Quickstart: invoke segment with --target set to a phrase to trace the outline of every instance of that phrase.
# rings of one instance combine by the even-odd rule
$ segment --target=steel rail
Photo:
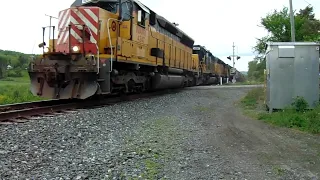
[[[128,101],[132,101],[138,99],[148,98],[171,93],[170,90],[161,90],[159,91],[151,92],[139,94],[135,94],[120,96],[113,96],[106,98],[100,98],[85,100],[58,100],[38,101],[26,103],[20,103],[0,106],[0,124],[24,123],[30,120],[34,119],[34,116],[42,116],[50,114],[53,115],[56,113],[65,113],[72,110],[81,109],[86,109],[106,106],[107,105],[113,105],[117,103]]]
[[[27,108],[42,106],[55,105],[59,104],[64,103],[70,102],[70,100],[43,100],[41,101],[35,101],[20,103],[8,104],[4,105],[0,105],[0,112],[5,112],[11,110],[17,110]]]

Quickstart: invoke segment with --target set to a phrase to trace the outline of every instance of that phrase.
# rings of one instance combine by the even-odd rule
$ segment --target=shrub
[[[309,107],[308,103],[303,97],[299,96],[297,96],[294,100],[292,104],[293,108],[297,111],[300,112],[304,112],[306,108],[307,109]]]

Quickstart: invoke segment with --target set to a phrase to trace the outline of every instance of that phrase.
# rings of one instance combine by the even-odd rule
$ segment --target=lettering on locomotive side
[[[146,30],[139,26],[136,26],[136,31],[137,33],[142,35],[146,35]]]
[[[143,28],[139,26],[136,26],[136,41],[143,43],[147,43],[147,31]]]
[[[140,42],[144,42],[145,41],[145,37],[140,35],[138,35],[137,40]]]

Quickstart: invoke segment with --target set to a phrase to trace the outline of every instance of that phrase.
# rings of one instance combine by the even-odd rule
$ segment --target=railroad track
[[[70,100],[48,100],[46,101],[38,101],[25,103],[13,104],[8,105],[0,106],[0,124],[4,124],[21,123],[34,119],[35,119],[40,116],[53,115],[57,113],[62,113],[72,109],[77,108],[78,104],[77,102],[73,102]]]
[[[84,109],[102,107],[102,106],[111,105],[122,102],[126,101],[130,101],[143,98],[147,98],[151,97],[170,93],[170,90],[162,90],[164,91],[159,91],[148,93],[127,95],[121,96],[113,96],[102,98],[97,98],[86,100],[55,100],[37,101],[33,102],[23,103],[4,105],[0,106],[0,124],[9,124],[24,123],[31,120],[39,119],[39,117],[48,116],[53,116],[58,114],[72,112],[78,109]],[[171,92],[176,92],[175,90]]]

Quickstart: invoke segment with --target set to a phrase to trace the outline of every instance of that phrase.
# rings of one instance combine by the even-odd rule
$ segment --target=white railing
[[[111,73],[113,69],[113,49],[111,37],[110,33],[110,29],[109,24],[110,20],[113,20],[118,22],[122,22],[122,20],[120,20],[113,18],[109,18],[107,21],[108,36],[110,48],[111,50],[110,62],[111,61],[110,67],[110,71],[109,72]],[[118,28],[115,30],[119,31]]]

